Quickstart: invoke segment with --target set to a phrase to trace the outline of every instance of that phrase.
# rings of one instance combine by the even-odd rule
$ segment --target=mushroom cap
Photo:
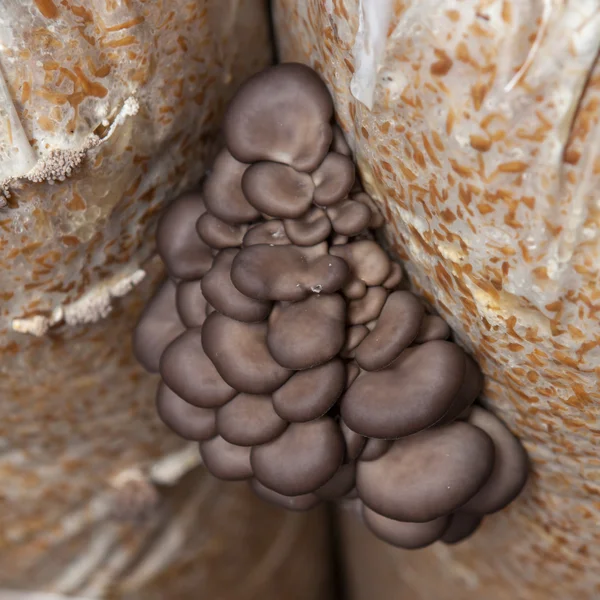
[[[195,406],[187,402],[166,386],[164,382],[160,382],[156,397],[156,406],[158,414],[162,421],[171,429],[181,437],[187,440],[197,441],[209,439],[217,434],[216,415],[214,410]]]
[[[436,423],[449,409],[462,384],[465,367],[464,353],[457,345],[444,341],[434,341],[406,349],[394,363],[382,370],[373,372],[364,372],[345,393],[341,401],[341,415],[350,428],[367,437],[392,439],[413,434]]]
[[[203,276],[210,267],[212,260],[211,249],[199,237],[196,231],[195,224],[206,209],[200,193],[189,193],[181,196],[170,204],[159,220],[156,235],[157,250],[170,274],[174,277],[180,279],[197,279]]]
[[[277,362],[284,367],[297,370],[306,369],[325,363],[338,355],[345,342],[345,312],[346,306],[343,298],[338,294],[315,294],[304,300],[286,305],[277,305],[271,313],[269,320],[267,343],[270,353]]]
[[[257,300],[241,293],[233,284],[230,276],[232,264],[239,250],[235,249],[226,249],[220,251],[215,258],[212,267],[201,280],[201,290],[208,303],[225,316],[244,322],[257,322],[264,321],[269,315],[272,306],[272,302]]]
[[[486,432],[493,441],[495,449],[495,456],[493,470],[489,479],[476,495],[472,498],[462,507],[464,511],[479,514],[489,514],[500,510],[509,504],[521,492],[527,481],[529,468],[527,453],[520,442],[494,414],[475,405],[469,417],[468,422]]]
[[[374,328],[356,348],[355,359],[361,368],[371,371],[380,369],[389,365],[413,342],[419,331],[424,312],[424,308],[418,298],[408,291],[396,291],[387,296]],[[369,288],[372,290],[385,288]]]
[[[378,318],[387,300],[389,292],[384,288],[380,286],[366,287],[366,292],[364,296],[358,299],[351,301],[348,306],[348,313],[347,317],[350,324],[355,325],[365,324]]]
[[[476,362],[469,356],[465,353],[465,369],[462,383],[448,411],[437,424],[444,424],[467,415],[463,415],[471,406],[475,401],[481,392],[483,385],[483,375]]]
[[[367,293],[368,289],[365,283],[361,280],[356,278],[351,278],[346,284],[343,289],[343,293],[345,297],[349,300],[357,300],[363,298]],[[358,307],[353,310],[355,310],[361,305],[355,305]]]
[[[344,442],[338,427],[331,418],[325,417],[305,423],[292,423],[280,437],[273,441],[263,445],[253,447],[251,453],[251,463],[256,478],[265,486],[279,493],[290,496],[310,493],[321,487],[335,475],[344,458]]]
[[[444,340],[449,338],[451,331],[449,326],[440,316],[434,315],[425,315],[421,323],[421,326],[418,334],[414,341],[417,343],[423,343],[437,339]]]
[[[382,285],[387,289],[394,290],[402,282],[403,278],[403,272],[402,268],[400,264],[396,262],[392,262],[390,271],[387,278]]]
[[[352,464],[343,464],[329,481],[316,490],[315,494],[320,498],[326,500],[337,500],[347,495],[354,488],[355,480],[355,466]]]
[[[352,462],[358,459],[366,445],[367,439],[349,428],[341,418],[339,424],[346,446],[346,459],[348,462]]]
[[[196,224],[196,230],[201,239],[209,246],[214,249],[219,249],[230,248],[240,246],[247,230],[248,226],[244,224],[240,225],[235,225],[225,222],[209,212],[205,212],[198,220]]]
[[[293,245],[278,247],[263,245],[256,245],[242,249],[234,260],[231,271],[231,279],[236,288],[245,295],[260,300],[299,301],[314,293],[321,292],[325,294],[333,293],[342,288],[348,276],[348,266],[344,260],[321,253],[319,247],[301,247]]]
[[[191,280],[189,281],[182,281],[177,285],[176,300],[177,310],[181,319],[187,328],[201,327],[207,315],[207,303],[202,292],[201,284],[202,280]]]
[[[304,494],[295,496],[286,496],[270,489],[265,486],[256,479],[252,479],[250,482],[251,487],[258,497],[270,503],[292,511],[307,511],[317,506],[320,502],[320,498],[313,493]]]
[[[220,408],[217,413],[217,425],[219,434],[230,443],[242,446],[250,446],[268,442],[279,436],[287,428],[287,423],[276,414],[270,395],[255,395],[242,393]]]
[[[325,211],[319,207],[315,207],[304,216],[296,219],[286,219],[284,222],[285,231],[292,243],[301,246],[312,246],[325,241],[332,231],[331,223]]]
[[[341,155],[350,157],[352,156],[352,152],[347,142],[343,131],[337,123],[332,126],[332,131],[333,135],[332,139],[331,150],[336,153]]]
[[[461,507],[481,489],[491,474],[494,460],[494,444],[488,435],[481,430],[464,422],[456,422],[451,424],[427,430],[398,441],[379,460],[357,463],[357,487],[360,498],[373,510],[392,519],[414,522],[426,522],[447,515]]]
[[[379,538],[394,546],[406,549],[416,549],[423,548],[435,542],[441,537],[448,526],[449,517],[443,516],[428,522],[405,522],[388,518],[363,505],[363,519],[368,528]]]
[[[211,213],[221,220],[232,225],[248,223],[260,218],[260,214],[248,201],[244,195],[242,188],[242,178],[249,165],[236,160],[227,149],[223,148],[216,157],[210,175],[206,180],[204,186],[204,195],[206,206]]]
[[[280,417],[291,422],[303,422],[313,420],[324,415],[333,406],[344,390],[346,375],[345,364],[337,358],[313,368],[297,372],[273,394],[273,405],[275,410]]]
[[[449,525],[440,540],[449,545],[458,543],[468,538],[477,530],[481,523],[482,519],[481,515],[465,512],[460,510],[450,516]]]
[[[370,461],[380,459],[391,447],[393,442],[389,440],[372,438],[368,438],[364,447],[364,448],[359,457],[359,461]]]
[[[244,480],[252,477],[252,469],[250,461],[251,448],[234,445],[228,442],[222,437],[217,435],[209,440],[200,443],[200,453],[204,464],[208,471],[214,476],[222,480],[231,481]]]
[[[182,322],[176,309],[176,285],[171,279],[166,279],[152,298],[146,305],[134,330],[132,342],[133,352],[137,360],[147,371],[154,373],[159,371],[160,358],[167,346],[186,329]]]
[[[297,218],[306,213],[312,204],[314,184],[310,174],[300,172],[287,165],[271,162],[259,162],[250,166],[246,171],[242,179],[242,189],[249,202],[260,212],[273,217],[291,219]]]
[[[346,332],[346,340],[340,354],[343,358],[354,358],[356,349],[359,345],[370,333],[369,329],[364,325],[356,325],[348,328]]]
[[[287,245],[291,243],[286,233],[283,221],[276,219],[258,223],[249,228],[243,239],[242,246],[247,247],[261,244],[265,244],[270,246]]]
[[[186,331],[168,346],[160,359],[160,373],[167,386],[189,403],[204,408],[213,408],[223,405],[236,395],[236,390],[231,387],[224,381],[203,349],[203,338],[202,329],[194,328]]]
[[[227,147],[238,160],[249,163],[267,160],[287,164],[299,171],[312,172],[322,161],[332,141],[332,131],[330,123],[333,113],[333,102],[327,87],[311,68],[297,63],[284,63],[272,67],[253,76],[243,84],[229,105],[224,118],[224,133]]]
[[[312,174],[312,178],[315,184],[314,199],[315,204],[322,206],[330,206],[347,197],[353,187],[355,180],[355,166],[351,158],[334,152],[330,152],[325,157],[323,161],[319,166]]]
[[[329,251],[332,256],[340,257],[348,263],[353,277],[360,279],[368,286],[379,286],[386,280],[390,273],[391,267],[391,262],[384,250],[375,241],[369,240],[358,240],[344,245],[336,246],[332,246]]]
[[[375,201],[365,192],[361,190],[351,192],[350,198],[366,205],[371,211],[371,220],[369,224],[369,229],[378,229],[384,225],[386,221]]]
[[[270,354],[266,343],[267,323],[243,323],[232,319],[214,311],[207,318],[202,329],[202,338],[203,348],[221,376],[227,383],[240,392],[252,394],[271,394],[292,376],[292,372],[278,364]]]
[[[332,224],[333,230],[340,235],[349,236],[355,236],[367,228],[371,220],[371,210],[364,204],[350,199],[346,199],[333,205],[327,209],[327,214]]]

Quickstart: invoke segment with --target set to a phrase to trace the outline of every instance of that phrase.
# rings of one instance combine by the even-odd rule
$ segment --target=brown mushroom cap
[[[250,227],[243,239],[242,246],[247,247],[262,244],[266,244],[270,246],[287,245],[291,243],[286,233],[283,221],[279,220],[269,220]]]
[[[346,459],[349,463],[355,461],[361,454],[366,444],[367,439],[359,434],[353,431],[346,425],[344,421],[340,419],[339,426],[346,444]]]
[[[374,328],[358,346],[355,353],[355,359],[361,368],[371,371],[380,369],[389,365],[399,356],[402,351],[410,345],[418,334],[424,313],[424,308],[418,298],[408,291],[397,291],[391,293],[387,298]],[[371,288],[372,290],[385,288]]]
[[[348,312],[347,316],[349,324],[356,325],[365,324],[378,318],[386,302],[389,292],[384,288],[380,286],[375,286],[366,288],[366,293],[363,297],[351,301],[348,306]]]
[[[366,443],[359,457],[359,461],[370,461],[379,459],[392,447],[393,442],[389,440],[369,438]]]
[[[343,293],[345,297],[349,300],[357,300],[363,298],[367,293],[368,289],[365,283],[361,280],[356,278],[351,278],[346,284],[343,289]]]
[[[231,273],[231,279],[236,288],[245,295],[260,300],[299,301],[314,293],[332,293],[342,288],[348,276],[348,266],[344,260],[324,254],[320,255],[315,247],[302,247],[291,245],[278,247],[263,245],[255,245],[241,250],[233,262]]]
[[[176,309],[176,285],[172,280],[166,279],[144,309],[134,330],[132,344],[135,357],[147,371],[154,373],[158,372],[161,355],[169,344],[186,329],[182,322]]]
[[[214,249],[219,249],[230,248],[240,246],[248,227],[247,225],[233,225],[225,222],[218,218],[210,212],[206,212],[198,220],[196,224],[196,230],[201,239],[209,246]]]
[[[208,303],[225,316],[244,322],[261,322],[267,318],[271,310],[272,302],[262,301],[247,297],[243,294],[233,285],[230,275],[233,262],[238,252],[238,249],[227,249],[219,252],[215,258],[211,268],[201,281],[201,290]]]
[[[177,286],[176,300],[177,310],[184,324],[189,328],[200,327],[203,323],[206,317],[207,311],[207,303],[202,292],[201,283],[202,280],[193,280],[191,281],[181,281]]]
[[[342,245],[348,244],[349,238],[350,237],[335,233],[332,237],[330,243],[331,246]]]
[[[287,421],[296,422],[303,422],[315,419],[324,415],[334,404],[341,395],[344,389],[346,378],[345,364],[337,358],[322,365],[296,373],[273,394],[273,406],[278,415]]]
[[[363,519],[368,528],[379,538],[394,546],[406,549],[416,549],[423,548],[437,541],[448,527],[449,517],[443,516],[428,522],[415,523],[399,521],[383,516],[363,505]]]
[[[525,450],[520,442],[493,413],[476,406],[472,411],[469,417],[468,422],[486,432],[491,438],[495,447],[495,457],[493,470],[489,479],[479,492],[461,508],[465,511],[480,514],[488,514],[501,510],[517,497],[525,485],[528,475],[528,458]]]
[[[292,372],[279,365],[270,354],[266,344],[267,323],[242,323],[215,312],[207,317],[202,329],[202,341],[204,350],[223,379],[238,391],[253,394],[270,394],[282,385],[291,376]]]
[[[363,373],[344,394],[341,401],[341,415],[350,428],[367,437],[392,439],[413,434],[436,423],[448,410],[462,383],[465,366],[464,353],[457,345],[444,341],[435,341],[406,349],[395,362],[383,370]]]
[[[326,500],[336,500],[343,497],[354,489],[355,479],[355,466],[351,464],[345,464],[340,467],[332,478],[322,486],[316,490],[315,494],[320,498]]]
[[[346,236],[353,236],[358,234],[367,228],[371,220],[371,211],[366,205],[356,201],[347,199],[327,208],[327,214],[336,233]]]
[[[242,179],[242,189],[247,199],[258,211],[273,217],[291,219],[300,217],[307,212],[312,203],[314,184],[310,175],[306,173],[299,172],[287,165],[271,162],[260,162],[254,164],[247,169]]]
[[[434,340],[439,339],[441,340],[446,339],[450,336],[451,331],[449,326],[440,316],[434,315],[425,315],[421,324],[421,327],[414,343],[423,343]]]
[[[271,397],[267,395],[240,394],[218,410],[217,415],[217,425],[219,434],[230,443],[242,446],[250,446],[268,442],[279,436],[287,428],[287,423],[277,415],[273,408]]]
[[[217,434],[215,410],[195,406],[187,402],[161,382],[157,390],[156,405],[158,415],[165,424],[182,438],[195,441],[205,440],[209,439]]]
[[[375,241],[369,240],[360,240],[344,245],[331,247],[329,251],[331,255],[344,259],[349,265],[353,276],[363,281],[367,286],[377,286],[382,284],[387,278],[391,269],[391,262],[383,249]]]
[[[203,276],[210,267],[212,260],[211,250],[199,237],[196,231],[195,223],[206,210],[200,193],[189,193],[181,196],[168,207],[159,220],[156,234],[157,250],[171,275],[179,279],[197,279]]]
[[[206,441],[200,442],[200,453],[205,466],[211,474],[220,479],[228,481],[244,480],[252,477],[252,468],[250,462],[250,458],[251,448],[233,445],[228,442],[219,435]]]
[[[490,437],[481,430],[463,422],[456,422],[451,424],[427,430],[395,442],[384,456],[374,461],[357,463],[357,487],[360,498],[373,510],[392,519],[414,522],[426,522],[445,516],[461,507],[481,489],[491,474],[494,460],[494,445]]]
[[[287,305],[277,305],[270,315],[267,342],[270,353],[279,364],[287,368],[296,370],[307,369],[324,363],[332,359],[340,352],[345,340],[345,302],[339,294],[315,294],[304,300]]]
[[[242,178],[249,165],[236,160],[227,149],[223,148],[216,157],[211,172],[204,185],[204,194],[206,206],[211,213],[224,222],[235,225],[252,222],[260,217],[260,213],[247,201],[242,189]]]
[[[253,446],[251,454],[251,462],[255,476],[263,485],[281,494],[292,496],[309,493],[321,487],[331,479],[341,465],[344,457],[344,442],[338,427],[332,419],[326,417],[305,423],[292,423],[280,437],[273,441],[260,446]]]
[[[333,137],[331,147],[332,151],[343,156],[352,157],[352,152],[345,138],[344,132],[338,124],[334,124],[332,128]]]
[[[369,224],[369,229],[378,229],[385,224],[385,219],[374,200],[364,191],[353,191],[350,197],[354,200],[365,204],[371,211],[371,220]]]
[[[477,398],[481,391],[483,386],[483,375],[476,362],[469,356],[465,354],[465,370],[462,383],[448,411],[437,424],[448,423],[462,416],[465,411],[470,408]]]
[[[250,483],[251,487],[258,497],[270,503],[292,511],[306,511],[312,509],[320,503],[319,497],[313,493],[291,496],[286,496],[270,489],[265,486],[256,479],[252,479]]]
[[[325,157],[323,161],[319,166],[312,174],[312,178],[316,187],[314,193],[314,203],[320,206],[330,206],[343,199],[349,194],[354,184],[355,178],[355,166],[352,160],[348,157],[334,152],[330,152]]]
[[[402,282],[403,278],[403,273],[402,268],[400,264],[396,262],[392,262],[390,272],[387,278],[382,285],[387,289],[393,290]]]
[[[363,325],[356,325],[348,328],[346,332],[346,341],[340,353],[342,358],[354,358],[356,348],[360,345],[360,344],[370,333],[369,329]]]
[[[328,90],[317,74],[307,66],[295,63],[287,63],[274,66],[248,79],[241,87],[227,109],[224,121],[224,132],[226,143],[231,152],[238,160],[249,163],[267,160],[287,164],[299,171],[311,172],[321,163],[332,141],[332,131],[330,123],[333,113],[333,102]]]
[[[206,354],[202,346],[203,336],[201,328],[194,328],[186,331],[167,347],[160,360],[160,373],[167,386],[189,403],[204,408],[213,408],[223,405],[236,395],[236,391],[223,380]]]
[[[285,231],[292,243],[301,246],[312,246],[325,241],[331,232],[331,223],[324,210],[317,207],[315,207],[302,217],[297,219],[287,219],[284,221]]]
[[[449,525],[441,538],[444,543],[449,545],[458,543],[470,537],[478,528],[483,518],[479,515],[460,511],[458,511],[450,517]]]

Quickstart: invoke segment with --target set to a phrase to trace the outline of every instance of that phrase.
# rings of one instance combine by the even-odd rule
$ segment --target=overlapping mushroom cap
[[[175,201],[164,214],[158,227],[158,249],[170,276],[143,313],[134,337],[134,349],[143,366],[162,375],[156,405],[163,422],[186,439],[198,440],[206,469],[224,480],[248,480],[260,497],[293,510],[307,510],[322,500],[346,499],[359,504],[366,525],[379,537],[404,548],[419,548],[440,539],[452,544],[474,532],[483,515],[503,508],[523,488],[528,470],[524,449],[496,417],[474,404],[483,380],[475,362],[450,340],[450,329],[440,317],[429,313],[418,297],[400,288],[403,270],[386,255],[372,231],[384,223],[373,202],[355,180],[355,168],[339,127],[332,124],[333,106],[327,89],[313,70],[298,64],[283,64],[256,75],[241,88],[227,111],[224,127],[226,146],[219,154],[201,192],[188,194]]]

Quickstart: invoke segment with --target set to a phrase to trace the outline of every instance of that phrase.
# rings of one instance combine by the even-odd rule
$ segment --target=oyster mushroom
[[[207,209],[215,216],[226,223],[237,225],[252,222],[260,217],[260,212],[250,204],[244,195],[241,185],[242,178],[249,165],[239,162],[224,147],[216,157],[211,173],[204,185],[204,195]]]
[[[247,199],[258,211],[272,217],[292,219],[300,217],[307,212],[312,203],[314,188],[314,184],[309,174],[299,172],[289,166],[271,162],[260,162],[254,164],[247,169],[242,179],[242,188]]]
[[[186,280],[201,278],[208,270],[212,262],[212,256],[211,249],[197,235],[195,224],[206,209],[200,193],[189,193],[181,196],[172,203],[163,214],[158,223],[156,236],[157,244],[157,250],[169,272],[174,278]]]
[[[134,330],[132,343],[134,356],[148,372],[155,373],[159,371],[160,358],[166,347],[185,330],[185,326],[179,316],[176,306],[177,285],[171,280],[166,279],[144,309]]]
[[[444,341],[435,341],[406,349],[394,363],[384,369],[372,372],[364,372],[345,393],[341,400],[341,415],[351,429],[367,437],[393,439],[413,434],[436,423],[449,409],[462,384],[465,367],[464,353],[458,346]]]
[[[272,442],[259,446],[253,446],[251,453],[251,464],[256,478],[265,486],[281,494],[292,496],[310,493],[321,487],[335,475],[344,458],[344,442],[339,429],[331,418],[324,417],[307,423],[292,423],[282,435]]]
[[[238,160],[246,163],[264,161],[271,161],[286,164],[299,171],[309,172],[314,170],[322,161],[332,141],[332,129],[330,123],[333,113],[333,103],[327,88],[317,74],[307,66],[296,63],[287,63],[274,66],[248,79],[241,87],[226,111],[224,122],[224,134],[227,147]]]
[[[422,523],[444,517],[462,506],[478,492],[490,477],[494,461],[494,444],[488,435],[478,428],[463,422],[456,423],[428,430],[395,442],[385,455],[377,460],[357,463],[357,490],[362,501],[371,509],[391,519]]]

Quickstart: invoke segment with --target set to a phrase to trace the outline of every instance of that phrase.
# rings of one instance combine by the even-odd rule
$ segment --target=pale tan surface
[[[386,230],[393,250],[405,261],[414,287],[437,307],[487,374],[484,400],[525,443],[534,464],[534,474],[525,495],[506,513],[493,517],[475,540],[455,549],[437,547],[415,554],[402,554],[375,544],[371,551],[394,568],[389,596],[366,593],[361,598],[545,599],[600,598],[600,473],[598,416],[600,363],[598,311],[600,265],[598,195],[600,171],[599,85],[600,3],[596,0],[467,0],[457,3],[444,0],[323,0],[275,0],[275,23],[281,60],[306,62],[323,75],[334,95],[338,117],[357,158],[365,186],[382,207],[390,227]],[[400,590],[418,574],[424,588]],[[363,574],[375,586],[377,575]]]
[[[48,591],[87,597],[196,599],[201,588],[209,598],[313,598],[328,577],[326,561],[310,562],[309,557],[326,549],[322,514],[287,515],[259,502],[244,487],[223,485],[197,472],[185,476],[198,454],[179,455],[182,444],[156,418],[153,403],[156,379],[145,374],[131,355],[130,335],[141,309],[162,276],[159,265],[145,262],[153,254],[155,221],[165,202],[200,180],[214,153],[223,109],[240,82],[272,61],[265,6],[261,0],[0,0],[0,186],[10,205],[0,215],[0,589]],[[158,501],[148,520],[134,526],[115,519],[111,514],[133,500],[135,489]],[[170,459],[181,473],[157,491],[153,486],[151,465],[174,453]],[[67,167],[80,162],[65,181],[52,185],[36,180],[67,175]],[[293,553],[296,543],[303,568],[314,569],[313,579],[298,570]]]

